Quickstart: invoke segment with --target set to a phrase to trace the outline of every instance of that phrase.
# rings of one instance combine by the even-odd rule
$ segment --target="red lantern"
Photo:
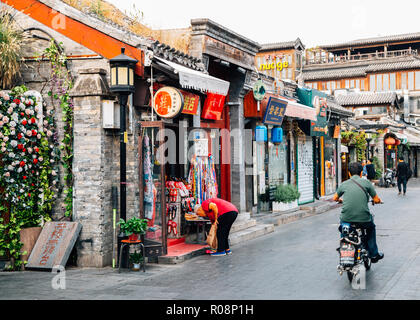
[[[401,141],[398,139],[396,139],[395,145],[397,146],[401,144]]]
[[[393,145],[397,142],[396,141],[394,138],[390,137],[387,137],[389,138],[386,138],[384,142],[385,142],[385,144],[389,145]]]

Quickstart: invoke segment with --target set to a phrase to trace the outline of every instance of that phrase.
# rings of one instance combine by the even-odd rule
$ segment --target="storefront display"
[[[298,202],[299,205],[315,201],[314,200],[314,193],[313,191],[314,185],[313,154],[312,137],[306,136],[302,134],[298,136],[296,149],[297,157],[297,188],[301,195]]]
[[[163,228],[166,228],[166,214],[165,179],[163,154],[157,152],[163,140],[163,122],[142,122],[139,140],[139,162],[140,166],[139,179],[140,187],[139,185],[140,195],[140,217],[148,220],[148,228],[144,237],[144,243],[146,250],[146,256],[159,256],[167,253],[167,249],[166,238],[167,234]]]
[[[324,166],[325,188],[325,195],[329,195],[334,193],[336,189],[336,180],[337,158],[335,142],[337,140],[327,136],[324,139]]]
[[[214,158],[212,155],[206,156],[199,156],[193,155],[191,160],[191,164],[188,179],[189,184],[190,182],[192,195],[195,199],[197,204],[200,204],[204,201],[211,198],[217,197],[218,193],[218,187],[215,169]]]

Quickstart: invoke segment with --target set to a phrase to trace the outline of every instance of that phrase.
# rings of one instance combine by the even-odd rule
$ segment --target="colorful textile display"
[[[189,184],[191,184],[192,192],[193,197],[196,199],[196,203],[200,204],[204,201],[211,198],[217,197],[218,193],[218,188],[214,162],[214,158],[211,154],[207,157],[199,156],[194,155],[191,160],[191,164],[190,169],[188,180]]]
[[[144,175],[143,173],[144,181],[144,214],[145,218],[151,220],[155,220],[153,219],[155,212],[155,202],[157,191],[154,185],[153,180],[153,163],[152,159],[150,143],[150,139],[148,135],[144,136],[143,152],[144,156],[143,167]]]

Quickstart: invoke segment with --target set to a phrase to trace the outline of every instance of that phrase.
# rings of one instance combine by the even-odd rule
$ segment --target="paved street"
[[[233,247],[233,255],[224,257],[200,256],[179,265],[149,265],[146,273],[138,272],[126,272],[119,274],[110,268],[100,269],[71,269],[66,271],[66,290],[56,290],[51,288],[51,280],[54,275],[49,272],[0,272],[0,299],[201,299],[298,299],[420,299],[420,211],[419,207],[420,182],[410,181],[407,197],[397,196],[396,189],[379,189],[379,195],[386,204],[373,207],[377,229],[377,238],[379,249],[385,253],[385,258],[375,265],[367,273],[366,290],[354,290],[350,285],[345,274],[340,277],[336,270],[338,259],[336,248],[338,244],[337,226],[340,208],[278,227],[275,232],[260,238]]]

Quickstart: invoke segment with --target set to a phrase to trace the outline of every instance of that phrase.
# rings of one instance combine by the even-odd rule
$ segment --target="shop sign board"
[[[266,91],[265,87],[261,79],[260,79],[256,81],[254,85],[253,90],[254,99],[258,101],[259,101],[263,100],[265,95]]]
[[[180,91],[173,87],[166,86],[161,88],[155,93],[154,98],[154,109],[158,116],[169,119],[173,118],[179,114],[182,110],[184,105],[184,98]]]
[[[182,111],[183,114],[187,114],[196,115],[197,113],[200,100],[200,96],[181,90],[180,90],[182,94],[184,99],[184,103]]]
[[[82,227],[81,223],[75,222],[59,221],[57,222],[47,222],[44,226],[30,255],[26,268],[32,268],[51,269],[58,265],[63,267],[65,266]]]
[[[221,120],[221,116],[222,114],[225,101],[225,96],[218,94],[211,93],[209,92],[204,103],[203,109],[201,117],[204,119],[217,120]]]
[[[209,156],[208,146],[209,142],[208,139],[194,139],[194,145],[195,155],[198,156]]]
[[[286,110],[287,105],[287,101],[272,97],[270,97],[266,108],[263,120],[264,123],[269,124],[281,126]]]
[[[310,126],[310,135],[313,136],[327,136],[328,134],[327,108],[327,102],[326,98],[322,98],[316,95],[314,95],[312,103],[314,108],[315,108],[317,116],[317,121],[311,121]]]
[[[338,139],[340,135],[340,131],[341,127],[339,125],[335,125],[334,130],[333,138]]]

